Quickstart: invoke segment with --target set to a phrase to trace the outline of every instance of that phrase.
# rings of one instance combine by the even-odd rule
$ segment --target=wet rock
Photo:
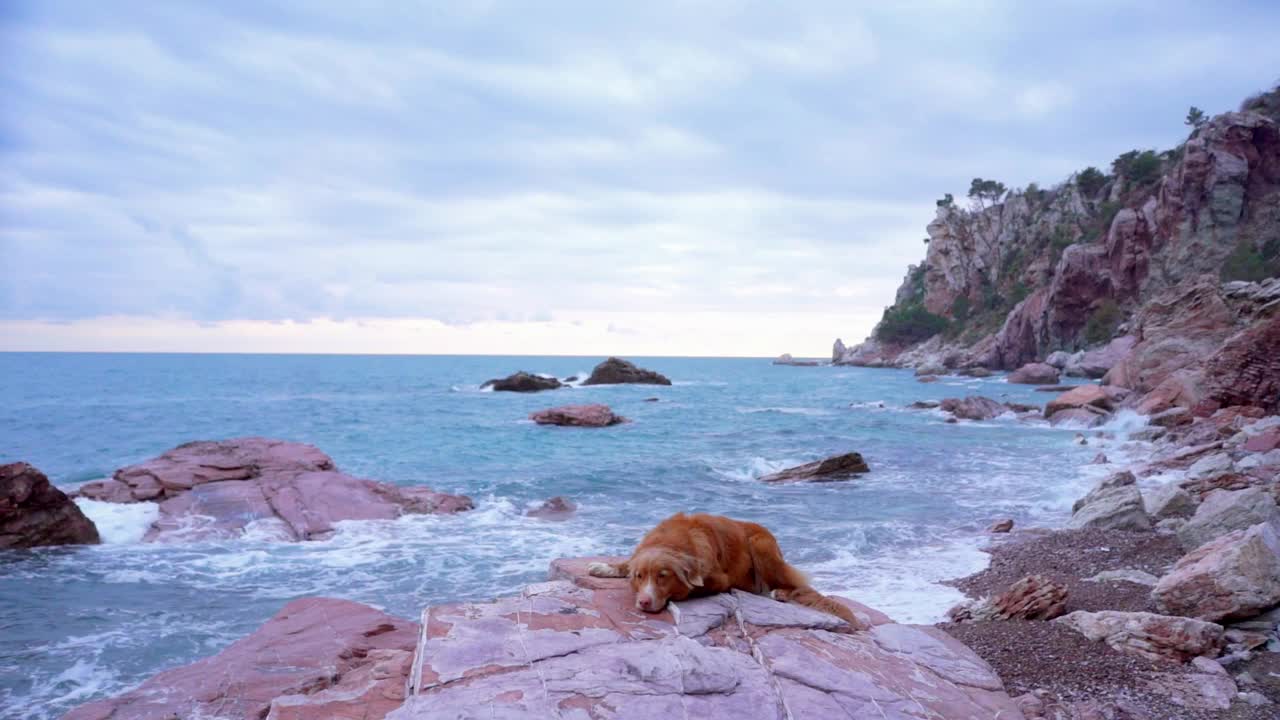
[[[556,521],[568,519],[577,509],[577,504],[572,500],[563,496],[555,496],[528,510],[525,514],[530,517]]]
[[[1059,380],[1059,370],[1051,365],[1043,363],[1028,363],[1008,375],[1007,382],[1018,384],[1049,385],[1056,384]]]
[[[1144,510],[1142,497],[1135,484],[1135,477],[1130,472],[1120,472],[1102,481],[1085,496],[1074,504],[1072,517],[1068,522],[1068,528],[1092,528],[1135,531],[1148,531],[1152,529],[1151,521]]]
[[[128,693],[82,706],[65,715],[63,720],[101,720],[108,718],[140,720],[166,720],[170,718],[268,718],[272,720],[331,720],[337,718],[379,719],[402,703],[418,633],[417,625],[351,601],[323,598],[306,598],[290,602],[261,628],[210,658],[160,673]]]
[[[1051,419],[1056,413],[1071,409],[1085,409],[1092,408],[1105,412],[1111,412],[1115,406],[1112,393],[1100,386],[1090,384],[1077,386],[1053,399],[1045,407],[1045,417]]]
[[[556,389],[565,386],[558,379],[520,371],[506,378],[492,379],[482,383],[481,388],[491,388],[495,391],[514,392],[520,392],[525,393]]]
[[[984,367],[978,366],[973,366],[960,369],[955,374],[966,377],[981,378],[985,378],[989,377],[993,374],[992,371]]]
[[[942,400],[939,407],[945,412],[951,413],[955,418],[973,420],[988,420],[999,416],[1009,410],[1005,405],[992,399],[980,396],[970,396],[963,398],[949,398]]]
[[[897,625],[869,609],[855,613],[879,615],[869,630],[849,634],[833,616],[738,591],[676,603],[660,614],[637,612],[629,589],[588,589],[563,580],[529,586],[522,595],[488,602],[435,606],[424,612],[424,633],[405,706],[387,716],[391,720],[479,717],[721,718],[732,717],[770,719],[874,716],[886,708],[903,708],[902,717],[940,717],[969,720],[1022,717],[990,668],[961,644],[935,628]]]
[[[1050,424],[1056,427],[1064,425],[1090,427],[1095,427],[1106,422],[1109,415],[1103,411],[1088,407],[1070,408],[1056,412],[1050,419]]]
[[[644,384],[671,385],[671,381],[660,373],[640,368],[628,361],[615,357],[611,357],[596,366],[583,385],[622,384]]]
[[[52,485],[44,474],[27,462],[0,465],[0,549],[23,548],[42,546],[74,544],[96,544],[101,541],[97,528],[65,493]]]
[[[1120,652],[1153,660],[1168,660],[1186,662],[1197,656],[1216,657],[1224,645],[1224,631],[1221,625],[1190,618],[1139,612],[1102,611],[1098,612],[1077,611],[1054,620],[1079,632],[1092,641],[1104,641],[1111,647]]]
[[[1014,520],[1007,518],[995,522],[987,528],[987,532],[993,534],[1001,534],[1010,532],[1014,526]]]
[[[624,417],[614,414],[608,406],[601,404],[592,404],[588,405],[574,405],[564,406],[542,410],[530,414],[528,418],[541,425],[550,425],[584,427],[605,427],[623,423],[628,421]]]
[[[853,452],[831,457],[762,476],[759,480],[769,483],[798,482],[824,482],[846,480],[852,476],[869,472],[869,467],[860,453]]]
[[[392,519],[405,514],[430,514],[459,512],[474,507],[469,497],[440,493],[423,486],[402,486],[354,477],[338,471],[330,458],[314,446],[265,438],[251,437],[217,441],[201,441],[184,444],[146,462],[117,470],[111,480],[87,484],[80,489],[82,496],[111,502],[153,500],[159,502],[160,516],[143,538],[148,541],[180,539],[189,540],[237,537],[251,527],[282,540],[308,540],[329,537],[338,521]]]
[[[937,382],[939,378],[935,375],[924,375],[926,376],[917,377],[917,382],[924,383],[933,383]]]
[[[940,403],[937,401],[916,401],[908,405],[908,408],[915,409],[923,409],[921,410],[935,409],[940,407]]]
[[[1215,622],[1248,618],[1280,603],[1280,537],[1274,525],[1262,523],[1243,530],[1238,530],[1200,546],[1180,559],[1169,573],[1163,576],[1152,593],[1161,612],[1192,617]]]
[[[1191,550],[1209,541],[1235,531],[1244,529],[1260,523],[1275,523],[1280,527],[1280,510],[1272,494],[1260,487],[1251,487],[1240,490],[1215,490],[1207,494],[1188,522],[1178,530],[1178,538],[1184,549]]]

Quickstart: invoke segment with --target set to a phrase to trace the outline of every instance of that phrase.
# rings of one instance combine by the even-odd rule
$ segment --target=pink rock
[[[1168,660],[1185,663],[1195,657],[1217,657],[1224,645],[1224,628],[1218,624],[1190,618],[1141,612],[1102,611],[1098,612],[1076,611],[1060,618],[1055,621],[1071,627],[1093,641],[1104,641],[1111,647],[1120,652],[1153,660]]]
[[[941,401],[940,410],[951,413],[955,418],[974,420],[987,420],[998,416],[1008,411],[1008,407],[992,399],[980,396],[970,396],[963,398],[948,398]]]
[[[866,631],[850,634],[830,615],[739,591],[677,603],[661,614],[637,612],[629,589],[588,589],[563,580],[530,586],[521,595],[488,602],[431,607],[424,614],[424,630],[406,704],[386,717],[395,720],[472,716],[472,709],[483,709],[484,717],[681,718],[770,718],[877,717],[890,708],[892,717],[970,720],[1023,717],[991,669],[966,647],[935,628],[898,625],[884,619]],[[577,572],[588,560],[558,561],[556,573]]]
[[[1014,528],[1014,520],[1006,518],[995,522],[987,528],[987,533],[997,534],[1008,533]]]
[[[173,718],[209,717],[314,720],[341,718],[376,720],[401,704],[419,626],[361,604],[339,599],[306,598],[291,602],[260,628],[210,658],[160,673],[128,693],[82,706],[65,715],[63,720],[169,720]]]
[[[96,544],[100,542],[99,532],[94,524],[66,494],[51,484],[46,476],[30,464],[20,462],[0,466],[0,549],[72,544]]]
[[[1086,384],[1074,388],[1056,397],[1046,405],[1044,413],[1046,418],[1051,418],[1055,414],[1066,409],[1091,407],[1108,412],[1114,409],[1113,393],[1101,386],[1092,384]]]
[[[1162,612],[1193,617],[1213,622],[1250,617],[1280,603],[1280,534],[1271,523],[1261,523],[1246,529],[1233,532],[1204,544],[1181,558],[1157,584],[1152,595]]]
[[[604,427],[627,422],[626,418],[614,414],[608,406],[600,404],[572,405],[559,407],[538,411],[530,414],[529,418],[538,424],[545,425],[551,425],[585,427]]]
[[[1018,384],[1051,385],[1058,383],[1060,378],[1058,369],[1045,363],[1028,363],[1017,369],[1007,377],[1007,382]]]
[[[1206,363],[1205,376],[1210,379],[1209,397],[1221,405],[1257,405],[1270,412],[1280,412],[1280,313],[1269,317],[1228,339]]]
[[[1252,436],[1244,444],[1243,449],[1249,452],[1255,452],[1259,453],[1268,452],[1275,449],[1280,446],[1280,428],[1274,428]]]

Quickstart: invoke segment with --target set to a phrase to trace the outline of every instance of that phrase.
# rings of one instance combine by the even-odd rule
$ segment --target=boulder
[[[671,381],[663,375],[653,371],[640,368],[628,361],[615,357],[611,357],[596,366],[583,385],[622,384],[644,384],[671,385]]]
[[[1092,407],[1079,407],[1057,411],[1050,419],[1050,424],[1054,426],[1069,425],[1073,426],[1094,427],[1105,423],[1108,417],[1107,413]]]
[[[1064,369],[1071,358],[1071,354],[1060,350],[1050,353],[1044,360],[1045,364],[1052,366],[1060,370]]]
[[[1057,368],[1045,363],[1028,363],[1009,374],[1006,382],[1020,384],[1049,385],[1059,383],[1059,372]]]
[[[936,409],[940,407],[940,401],[925,400],[923,401],[915,401],[906,406],[911,409],[919,409],[923,410]]]
[[[992,399],[980,396],[969,396],[964,398],[948,398],[941,401],[939,409],[952,414],[955,418],[974,420],[986,420],[991,419],[1009,411],[1005,405]]]
[[[1280,412],[1280,313],[1276,313],[1224,341],[1221,347],[1207,360],[1204,375],[1210,379],[1206,397],[1220,406],[1241,405],[1256,405],[1272,413]]]
[[[915,369],[914,373],[916,377],[929,376],[936,376],[948,374],[948,369],[941,362],[931,361],[922,364]]]
[[[1151,415],[1148,420],[1149,424],[1154,426],[1170,428],[1183,426],[1189,424],[1194,420],[1191,411],[1183,407],[1172,407],[1168,409]]]
[[[1139,414],[1156,415],[1174,408],[1193,408],[1200,402],[1203,392],[1201,387],[1203,380],[1203,373],[1196,369],[1180,369],[1171,373],[1152,389],[1139,399],[1134,408]]]
[[[1280,509],[1271,493],[1260,487],[1250,487],[1242,490],[1217,490],[1207,493],[1189,521],[1178,530],[1179,541],[1185,550],[1192,550],[1214,539],[1235,531],[1244,529],[1260,523],[1276,523],[1280,527]]]
[[[1142,493],[1145,510],[1150,517],[1157,520],[1168,518],[1184,518],[1189,517],[1196,511],[1197,501],[1191,494],[1177,484],[1171,482],[1148,490]]]
[[[769,483],[800,482],[824,482],[846,480],[852,476],[869,472],[869,467],[860,453],[852,452],[789,468],[760,477],[761,481]]]
[[[986,378],[992,376],[992,371],[985,367],[979,366],[972,366],[958,370],[955,374],[966,377],[981,378]]]
[[[540,425],[550,425],[584,427],[605,427],[628,422],[624,417],[614,414],[608,406],[601,404],[563,406],[542,410],[530,414],[529,419]]]
[[[571,499],[561,496],[555,496],[528,510],[525,514],[530,517],[546,520],[564,520],[571,516],[577,509],[577,504]]]
[[[1054,620],[1079,632],[1092,641],[1104,641],[1118,652],[1154,660],[1168,660],[1186,662],[1197,656],[1212,658],[1218,655],[1224,644],[1224,629],[1221,625],[1191,618],[1139,612],[1103,611],[1098,612],[1076,611]]]
[[[237,537],[251,527],[282,540],[322,539],[332,534],[335,523],[345,520],[389,520],[405,514],[453,513],[473,508],[470,497],[440,493],[423,486],[402,486],[354,477],[338,471],[329,457],[313,446],[265,438],[251,437],[217,441],[201,441],[184,444],[144,463],[118,469],[111,480],[82,485],[81,495],[110,502],[150,500],[159,501],[159,517],[144,537],[145,541],[190,540]]]
[[[924,375],[916,378],[917,382],[924,383],[935,383],[940,379],[934,375]]]
[[[1153,597],[1162,612],[1213,621],[1246,619],[1280,603],[1280,534],[1272,523],[1261,523],[1243,530],[1238,530],[1200,546],[1180,559],[1158,583],[1153,591]]]
[[[1152,529],[1152,524],[1144,509],[1141,495],[1135,484],[1135,477],[1130,472],[1120,472],[1102,481],[1085,496],[1074,504],[1072,517],[1068,522],[1068,528],[1094,528],[1111,530],[1148,531]]]
[[[968,622],[1006,620],[1050,620],[1063,614],[1068,593],[1066,587],[1041,575],[1026,576],[1014,583],[1005,591],[996,596],[963,603],[947,611],[952,622]]]
[[[481,389],[490,388],[496,391],[529,393],[561,388],[565,385],[555,378],[532,374],[524,371],[520,371],[505,378],[492,379],[485,382],[481,385]]]
[[[1247,452],[1254,453],[1268,453],[1280,447],[1280,428],[1273,428],[1271,429],[1248,437],[1243,444],[1242,449]]]
[[[1112,393],[1100,385],[1087,384],[1078,386],[1060,395],[1049,402],[1045,408],[1045,417],[1050,418],[1058,412],[1074,408],[1094,408],[1107,412],[1112,411],[1115,407]]]
[[[1069,376],[1098,379],[1104,377],[1111,368],[1129,353],[1137,343],[1137,337],[1126,335],[1114,339],[1104,346],[1072,355],[1063,367],[1065,374]]]
[[[1229,710],[1233,700],[1237,698],[1238,688],[1230,676],[1224,673],[1206,673],[1198,672],[1184,673],[1155,672],[1144,674],[1139,680],[1148,690],[1176,705],[1193,710]]]
[[[102,720],[110,718],[137,720],[168,720],[172,718],[261,718],[273,720],[327,720],[346,717],[376,720],[402,704],[419,630],[416,624],[351,601],[325,598],[304,598],[290,602],[258,630],[211,657],[157,674],[135,689],[115,697],[83,705],[64,716],[63,720]]]
[[[44,474],[27,462],[0,465],[0,550],[5,549],[74,544],[96,544],[101,542],[97,528],[65,493],[52,485]]]
[[[868,618],[870,629],[852,633],[834,616],[738,591],[675,603],[659,614],[644,614],[635,609],[632,594],[622,579],[607,587],[582,587],[567,579],[530,586],[520,595],[491,601],[435,606],[424,611],[423,634],[405,705],[387,716],[388,720],[424,720],[428,718],[747,718],[760,719],[851,717],[945,718],[956,720],[1022,719],[993,670],[968,648],[936,628],[893,624],[874,610],[846,601],[855,613]]]
[[[999,534],[1008,533],[1014,528],[1014,522],[1012,519],[1007,518],[996,521],[987,528],[987,532],[993,534]]]

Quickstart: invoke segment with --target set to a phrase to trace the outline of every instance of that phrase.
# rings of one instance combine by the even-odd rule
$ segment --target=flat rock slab
[[[339,718],[377,719],[400,705],[404,698],[404,684],[418,633],[417,625],[352,601],[324,598],[304,598],[291,602],[258,630],[210,658],[157,674],[135,689],[114,698],[86,704],[65,715],[63,720],[171,720],[175,718],[265,718],[269,720],[317,720]]]
[[[586,579],[585,568],[591,561],[619,558],[585,558],[557,561],[552,574],[564,578],[528,587],[521,595],[487,602],[436,606],[426,609],[406,703],[386,717],[395,720],[518,718],[804,718],[855,717],[978,720],[1024,718],[988,665],[957,641],[938,629],[894,624],[877,611],[849,602],[873,627],[853,634],[834,616],[738,591],[675,603],[660,614],[639,613],[625,580]]]
[[[759,480],[768,483],[807,482],[828,482],[848,479],[855,475],[867,473],[871,470],[860,454],[855,452],[827,458],[762,476]]]
[[[601,404],[590,404],[588,405],[570,405],[557,407],[534,412],[529,415],[529,419],[540,425],[550,425],[580,427],[605,427],[628,422],[626,418],[615,414],[608,406]]]

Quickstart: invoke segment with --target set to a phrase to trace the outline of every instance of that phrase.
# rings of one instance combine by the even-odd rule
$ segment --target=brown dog
[[[660,523],[643,538],[629,560],[619,564],[593,563],[588,567],[589,574],[599,577],[628,577],[635,593],[637,607],[646,612],[660,612],[669,601],[724,592],[734,588],[758,594],[770,594],[774,599],[808,606],[839,617],[855,629],[866,629],[848,607],[815,591],[802,573],[785,562],[775,537],[761,525],[708,514],[687,515],[679,513]]]

